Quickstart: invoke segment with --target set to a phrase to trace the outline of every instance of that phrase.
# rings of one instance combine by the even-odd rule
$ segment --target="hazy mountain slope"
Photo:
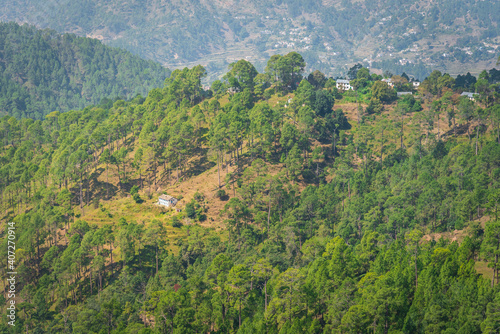
[[[406,71],[420,77],[428,75],[430,66],[453,73],[461,73],[464,69],[474,71],[494,65],[500,34],[499,18],[500,2],[493,0],[464,2],[455,0],[425,1],[408,0],[358,1],[319,0],[299,1],[295,0],[275,1],[187,1],[137,0],[115,1],[90,0],[74,2],[62,1],[7,0],[0,20],[14,20],[98,38],[110,45],[123,47],[141,56],[158,61],[170,67],[178,67],[202,62],[208,68],[210,78],[225,71],[229,62],[246,57],[262,69],[270,54],[294,49],[304,54],[308,63],[330,75],[345,73],[346,64],[362,61],[375,67],[399,71]]]
[[[169,70],[152,61],[146,61],[123,50],[109,47],[94,39],[78,37],[72,34],[61,35],[53,30],[38,30],[34,27],[20,26],[14,23],[0,23],[0,114],[12,114],[17,117],[29,117],[38,119],[55,110],[62,112],[98,103],[105,97],[131,97],[137,94],[146,94],[150,89],[163,86],[163,82],[169,74]]]

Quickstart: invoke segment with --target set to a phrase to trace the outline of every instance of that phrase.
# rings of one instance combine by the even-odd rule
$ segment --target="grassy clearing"
[[[161,221],[166,230],[168,239],[170,244],[169,249],[175,253],[177,250],[177,240],[186,236],[186,231],[182,228],[173,228],[171,222],[171,218],[176,212],[172,210],[165,210],[154,204],[158,198],[148,199],[143,193],[141,198],[145,199],[143,203],[139,204],[134,201],[130,196],[115,199],[108,201],[102,201],[98,209],[87,207],[83,208],[85,213],[80,219],[87,221],[90,224],[94,224],[100,227],[109,224],[116,226],[122,217],[128,222],[134,221],[145,226],[146,230],[151,221],[155,219]],[[119,249],[114,251],[115,256],[119,256]]]
[[[476,262],[475,263],[475,270],[476,270],[478,274],[482,275],[483,277],[484,278],[490,281],[493,275],[493,269],[488,267],[488,263],[483,261],[478,261]]]

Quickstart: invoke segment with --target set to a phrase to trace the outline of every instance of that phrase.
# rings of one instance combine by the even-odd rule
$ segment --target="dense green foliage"
[[[19,290],[17,327],[8,329],[3,316],[0,331],[64,333],[498,333],[500,290],[498,283],[500,228],[497,209],[500,200],[499,89],[481,75],[476,84],[477,102],[459,96],[449,75],[435,71],[423,84],[418,97],[408,96],[391,103],[383,94],[395,95],[380,78],[359,67],[356,71],[358,91],[341,93],[320,72],[302,80],[303,58],[296,52],[270,59],[265,73],[256,73],[252,64],[243,61],[230,65],[230,72],[209,91],[202,90],[201,80],[207,73],[202,66],[174,71],[162,89],[153,89],[147,97],[48,115],[43,120],[0,118],[0,202],[6,220],[16,222]],[[86,214],[131,193],[133,202],[156,193],[150,189],[166,183],[183,182],[211,168],[219,186],[210,194],[195,193],[179,214],[170,212],[150,220],[134,221],[108,214],[109,219],[88,224]],[[368,116],[360,103],[356,121],[350,121],[338,106],[354,96],[381,107]],[[205,228],[192,223],[205,220],[207,199],[226,202],[217,219],[225,229]],[[423,238],[424,234],[465,229],[460,240]],[[488,263],[493,277],[484,277],[476,272],[475,265]],[[174,239],[166,227],[184,230],[184,237]],[[451,130],[444,133],[439,121],[448,116]],[[108,181],[108,170],[117,171],[118,181]],[[6,258],[1,258],[2,279],[6,274]],[[282,103],[271,103],[282,96]]]
[[[40,30],[26,25],[20,26],[14,23],[0,23],[0,113],[12,115],[17,118],[26,117],[41,119],[49,113],[55,110],[62,112],[74,109],[81,109],[87,105],[99,103],[102,99],[119,97],[130,98],[139,94],[145,95],[152,88],[160,87],[165,79],[169,75],[169,71],[153,61],[145,61],[123,50],[107,47],[97,40],[88,38],[81,38],[71,34],[61,35],[51,30]]]

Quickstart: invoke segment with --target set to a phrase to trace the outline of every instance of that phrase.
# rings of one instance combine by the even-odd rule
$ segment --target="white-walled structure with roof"
[[[476,94],[472,92],[462,92],[461,96],[466,96],[470,99],[468,100],[475,101],[475,96]]]
[[[158,204],[159,205],[161,205],[167,207],[172,207],[176,205],[178,201],[177,199],[169,195],[164,194],[160,196],[159,195]]]
[[[336,85],[337,89],[342,91],[353,90],[353,87],[350,85],[350,81],[348,80],[343,79],[339,79],[336,81]]]

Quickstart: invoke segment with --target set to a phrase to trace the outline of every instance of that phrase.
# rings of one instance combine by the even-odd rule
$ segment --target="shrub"
[[[131,188],[130,193],[132,195],[134,195],[138,193],[139,187],[135,185]]]
[[[192,202],[187,203],[185,207],[185,210],[187,217],[191,218],[195,218],[196,214],[195,205],[194,201],[190,201]]]
[[[138,193],[134,193],[133,196],[134,201],[139,204],[143,202],[142,198],[140,197]]]
[[[226,193],[224,189],[220,189],[215,193],[215,197],[221,199],[225,197],[226,195]]]
[[[193,198],[198,202],[203,202],[204,200],[204,195],[198,192],[195,193]]]
[[[177,216],[174,216],[172,219],[172,226],[175,228],[181,228],[183,225]]]

